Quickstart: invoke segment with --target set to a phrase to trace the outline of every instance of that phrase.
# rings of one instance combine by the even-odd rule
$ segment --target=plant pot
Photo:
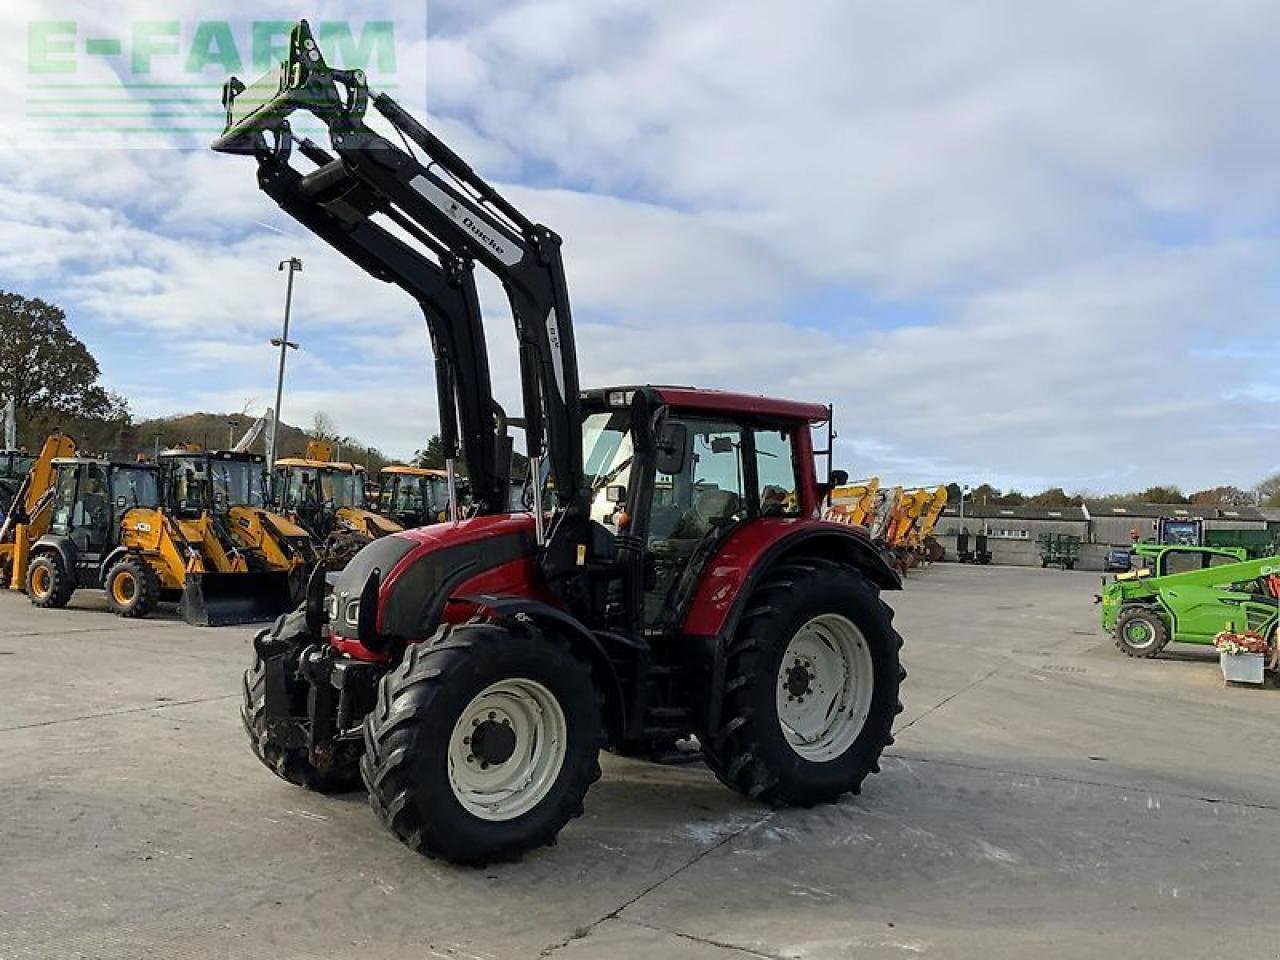
[[[1228,682],[1259,684],[1264,683],[1264,670],[1266,658],[1264,654],[1246,653],[1231,654],[1222,652],[1219,657],[1224,680]]]

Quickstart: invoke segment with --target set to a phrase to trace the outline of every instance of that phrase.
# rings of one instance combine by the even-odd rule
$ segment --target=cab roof
[[[150,462],[145,462],[110,460],[101,458],[77,456],[75,457],[65,457],[53,458],[50,462],[54,465],[79,465],[83,464],[107,467],[147,470],[158,470],[157,464]]]
[[[638,389],[652,390],[661,401],[678,410],[695,411],[701,413],[718,413],[736,416],[743,415],[814,424],[823,423],[831,419],[831,408],[824,404],[796,401],[738,392],[673,385],[653,385],[645,387],[615,387],[586,391],[587,396],[613,406],[610,396],[617,393],[629,394]]]
[[[433,468],[424,468],[407,465],[394,464],[382,467],[380,474],[416,476],[438,478],[447,478],[447,471]]]
[[[276,468],[285,467],[297,467],[348,473],[365,473],[366,469],[363,465],[347,462],[310,460],[303,458],[283,458],[275,461]]]
[[[186,450],[179,448],[163,450],[159,455],[160,459],[173,458],[196,458],[205,457],[216,460],[265,463],[265,455],[243,451],[232,451]]]

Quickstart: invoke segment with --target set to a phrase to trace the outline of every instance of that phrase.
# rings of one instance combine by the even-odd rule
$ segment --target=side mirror
[[[669,420],[663,425],[656,444],[656,460],[655,464],[657,472],[668,475],[679,474],[684,469],[688,439],[688,428],[686,424]]]
[[[832,488],[846,485],[849,481],[849,475],[847,471],[840,469],[834,469],[830,471],[830,485]]]
[[[711,452],[718,454],[732,453],[734,445],[732,439],[725,437],[718,437],[711,440]]]
[[[610,503],[617,504],[625,502],[627,497],[627,486],[620,484],[610,485],[606,487],[606,500]]]
[[[123,496],[118,496],[115,501],[115,505],[117,509],[123,509],[127,507],[127,498]]]

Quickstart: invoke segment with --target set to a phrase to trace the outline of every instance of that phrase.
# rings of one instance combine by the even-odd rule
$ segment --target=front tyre
[[[818,560],[790,562],[771,572],[749,599],[746,615],[728,646],[725,695],[720,729],[702,738],[708,765],[722,782],[744,795],[777,806],[830,802],[849,792],[857,793],[866,776],[879,770],[878,760],[892,740],[893,718],[903,710],[897,695],[905,672],[898,661],[902,640],[891,625],[892,613],[866,578],[851,566]]]
[[[1169,633],[1162,616],[1152,608],[1134,606],[1121,611],[1115,623],[1114,634],[1117,648],[1131,658],[1155,658],[1169,642]]]
[[[603,739],[599,703],[590,668],[559,641],[525,624],[474,623],[449,628],[436,643],[411,645],[401,665],[381,680],[377,707],[364,720],[365,753],[360,766],[374,812],[411,849],[453,862],[478,865],[517,858],[525,851],[551,843],[569,820],[582,814],[586,791],[600,775],[598,755]]]
[[[111,566],[104,583],[109,609],[117,615],[126,618],[145,618],[153,611],[158,600],[160,586],[157,576],[149,564],[137,557],[125,557]]]
[[[356,760],[336,756],[333,765],[322,768],[313,763],[305,746],[290,743],[270,725],[266,709],[267,685],[266,665],[255,650],[251,667],[243,674],[241,719],[253,752],[262,764],[283,780],[318,793],[331,794],[353,791],[359,787],[360,779]]]

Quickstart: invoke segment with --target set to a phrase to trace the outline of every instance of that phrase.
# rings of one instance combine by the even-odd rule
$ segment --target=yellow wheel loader
[[[190,615],[198,620],[220,623],[266,621],[295,607],[318,556],[308,533],[289,519],[268,510],[265,457],[240,451],[206,451],[187,447],[166,451],[160,455],[165,506],[186,541],[199,547],[204,560],[200,596],[191,596]],[[199,599],[203,609],[193,606]]]
[[[327,567],[338,568],[370,541],[401,531],[404,527],[370,509],[365,489],[366,471],[362,465],[329,460],[327,446],[311,443],[307,457],[276,460],[274,476],[274,501],[277,508],[323,544],[322,555]]]
[[[4,517],[0,524],[0,589],[23,590],[30,543],[44,535],[49,525],[55,468],[54,459],[74,456],[77,444],[71,437],[55,432],[46,439],[39,454],[31,460],[24,475],[20,478],[4,510]],[[16,455],[8,461],[8,466],[16,473]]]

